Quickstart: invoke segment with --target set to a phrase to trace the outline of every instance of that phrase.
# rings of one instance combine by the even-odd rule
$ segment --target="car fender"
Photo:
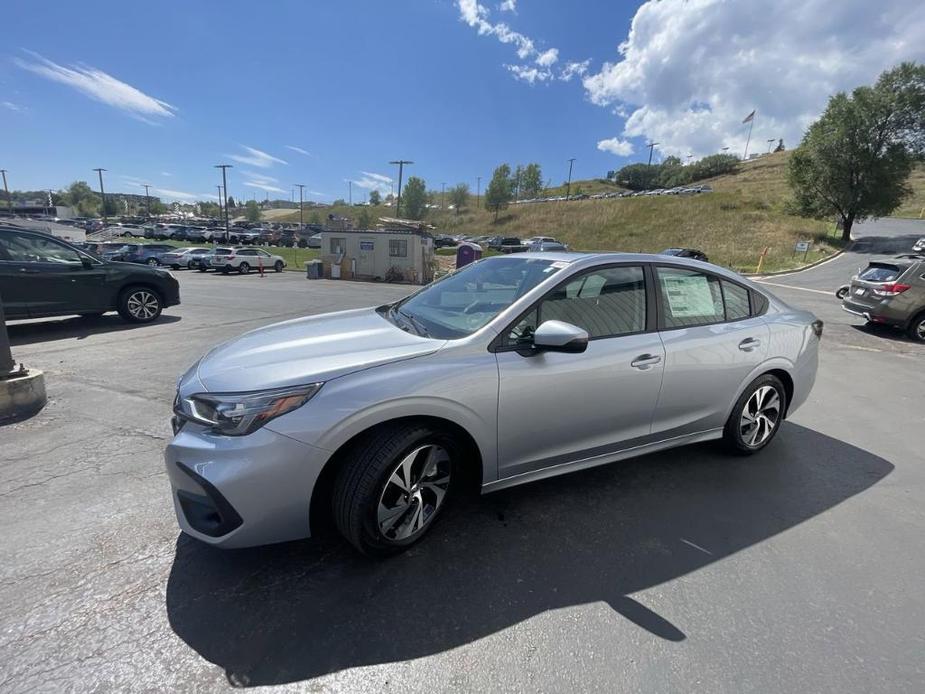
[[[734,406],[749,385],[757,378],[763,374],[773,370],[778,370],[786,372],[795,381],[795,364],[790,360],[783,357],[771,357],[762,362],[749,372],[749,374],[742,380],[726,410],[724,420],[728,418]]]

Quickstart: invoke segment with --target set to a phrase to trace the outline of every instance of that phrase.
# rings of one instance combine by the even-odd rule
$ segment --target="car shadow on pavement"
[[[143,331],[148,328],[180,321],[181,316],[163,314],[154,322],[141,324],[127,322],[114,313],[96,317],[86,317],[76,316],[59,319],[7,324],[7,329],[12,347],[36,343],[70,338],[81,340],[95,334],[135,330]]]
[[[796,526],[870,488],[892,471],[894,465],[865,451],[790,422],[766,451],[752,458],[729,457],[710,444],[677,449],[457,502],[424,542],[402,555],[381,562],[363,558],[339,540],[311,540],[245,550],[220,551],[180,534],[166,592],[167,617],[175,633],[203,657],[223,668],[229,681],[238,687],[295,682],[354,667],[406,660],[438,653],[495,633],[549,610],[603,600],[637,627],[670,641],[683,641],[696,625],[674,624],[671,615],[658,615],[630,595],[696,570]]]

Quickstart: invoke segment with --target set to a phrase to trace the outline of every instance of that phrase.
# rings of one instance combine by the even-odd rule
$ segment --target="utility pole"
[[[149,192],[150,184],[140,184],[145,188],[146,208],[146,217],[150,220],[150,203]]]
[[[7,180],[6,176],[7,170],[3,169],[0,169],[0,174],[2,174],[3,183],[5,192],[7,198],[8,206],[8,211],[12,214],[12,201],[7,184]]]
[[[446,184],[447,183],[443,182],[441,183],[442,189],[442,194],[441,209],[444,210],[446,209],[445,202],[445,188]]]
[[[223,200],[224,216],[225,235],[224,238],[225,243],[228,243],[229,231],[229,224],[227,208],[227,191],[226,168],[233,168],[233,165],[221,164],[218,165],[214,165],[214,168],[220,168],[222,171],[222,191],[220,192],[221,200]]]
[[[348,203],[351,207],[352,205],[352,180],[348,180]]]
[[[400,219],[400,209],[402,185],[403,169],[404,165],[410,165],[414,163],[413,161],[405,160],[395,160],[388,163],[399,166],[399,171],[398,192],[396,204],[396,217]]]
[[[101,207],[102,214],[104,227],[108,225],[108,221],[106,213],[106,204],[102,173],[107,170],[102,168],[95,168],[94,171],[98,172],[99,178],[101,197],[102,202]]]
[[[477,176],[477,210],[480,206],[480,188],[481,176]]]
[[[646,174],[647,180],[646,185],[647,189],[651,187],[651,181],[652,177],[651,166],[654,148],[656,146],[661,143],[651,142],[646,145],[650,150],[649,155]]]
[[[767,139],[768,145],[768,149],[767,153],[770,153],[772,144],[775,140],[777,138],[769,138],[771,139]]]
[[[220,184],[217,186],[219,206],[220,206],[220,221],[227,216],[227,210],[223,210],[222,199],[222,192],[223,188]]]
[[[654,142],[650,142],[645,146],[649,147],[650,151],[648,159],[648,166],[651,166],[652,159],[653,157],[653,153],[654,147],[661,143]]]
[[[569,170],[567,184],[567,188],[566,201],[568,201],[570,196],[570,186],[572,174],[572,169],[575,158],[571,158],[567,161],[569,161]]]
[[[300,222],[300,232],[302,232],[304,227],[303,226],[303,194],[304,184],[295,184],[295,186],[299,188],[299,200]]]

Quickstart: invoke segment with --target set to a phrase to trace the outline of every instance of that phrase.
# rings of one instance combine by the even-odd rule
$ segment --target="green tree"
[[[469,186],[465,183],[460,183],[449,190],[450,202],[455,207],[455,212],[458,216],[460,209],[468,204],[470,193]]]
[[[317,210],[312,212],[308,219],[308,223],[315,225],[321,225],[321,216]]]
[[[521,185],[522,195],[528,198],[534,198],[539,196],[542,190],[542,171],[539,163],[530,163],[523,169]]]
[[[150,201],[150,215],[158,215],[166,213],[167,209],[166,205],[158,199],[152,198]]]
[[[227,201],[227,207],[230,209],[236,207],[236,204],[234,199],[232,196],[228,196]]]
[[[789,179],[794,195],[794,207],[800,214],[818,218],[836,217],[842,229],[842,240],[849,241],[854,222],[870,217],[886,216],[893,211],[910,192],[907,182],[916,160],[925,154],[925,64],[904,63],[881,74],[875,85],[858,87],[851,94],[837,93],[831,97],[821,118],[811,125],[789,161]]]
[[[357,229],[364,230],[371,228],[371,216],[367,208],[363,207],[357,216]]]
[[[370,205],[376,206],[381,204],[381,196],[378,190],[371,190],[369,194],[369,201]]]
[[[245,206],[245,216],[248,222],[256,222],[260,221],[261,215],[261,210],[255,200],[249,200]]]
[[[524,180],[524,168],[522,165],[518,164],[515,168],[511,177],[512,191],[513,196],[517,199],[521,199]]]
[[[507,207],[513,196],[513,183],[511,175],[511,167],[507,164],[502,164],[495,169],[491,179],[485,192],[485,202],[486,208],[494,212],[494,221],[497,222],[499,212]]]
[[[347,206],[347,201],[341,198],[338,198],[333,201],[332,206]]]
[[[200,214],[205,217],[222,217],[222,212],[221,208],[218,203],[209,201],[199,202]]]
[[[424,180],[415,176],[411,176],[401,191],[401,199],[403,214],[406,219],[418,220],[423,218],[426,209],[427,197],[426,185]]]

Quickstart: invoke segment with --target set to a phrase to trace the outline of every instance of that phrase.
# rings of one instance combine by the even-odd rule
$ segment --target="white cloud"
[[[588,62],[570,62],[562,69],[557,71],[552,68],[559,59],[559,50],[553,47],[543,51],[537,49],[534,41],[529,37],[512,29],[504,22],[493,23],[489,19],[490,11],[475,0],[456,0],[461,20],[469,26],[476,29],[479,35],[493,36],[502,43],[515,45],[518,58],[529,63],[518,65],[505,64],[505,68],[518,80],[527,82],[531,84],[555,79],[568,82],[577,74],[584,74],[587,68]],[[498,9],[515,12],[516,2],[504,3]]]
[[[285,193],[286,191],[277,185],[279,182],[277,178],[256,172],[242,170],[241,172],[246,178],[242,185],[263,190],[269,192],[274,192]]]
[[[601,151],[608,152],[618,156],[628,156],[633,153],[634,149],[632,142],[615,137],[608,139],[602,140],[597,143],[597,149]]]
[[[389,176],[372,172],[361,171],[362,177],[358,180],[353,180],[354,185],[365,190],[376,190],[381,194],[385,194],[390,192],[393,179]]]
[[[169,177],[173,175],[171,172],[163,171],[161,173],[162,176]]]
[[[1,101],[0,105],[12,111],[17,112],[24,112],[28,109],[24,106],[8,101]]]
[[[13,60],[19,67],[50,80],[65,84],[91,98],[126,112],[136,118],[150,124],[155,124],[147,117],[172,118],[177,109],[166,102],[148,95],[136,88],[92,66],[75,65],[68,67],[60,65],[30,51],[26,51],[34,60],[28,61],[18,58]]]
[[[548,67],[554,64],[558,61],[558,49],[555,48],[551,48],[539,54],[535,61],[537,65],[544,67]]]
[[[151,190],[160,197],[173,201],[174,200],[184,202],[191,202],[205,198],[213,198],[218,196],[206,194],[198,194],[175,190],[159,188],[152,188]]]
[[[265,152],[245,145],[241,145],[242,149],[246,150],[246,154],[235,154],[227,155],[233,160],[245,164],[262,168],[269,168],[275,164],[289,164],[284,160],[273,156]]]
[[[257,180],[243,181],[243,185],[254,188],[260,189],[269,192],[285,193],[289,192],[277,186]]]
[[[307,156],[311,156],[310,152],[300,147],[292,145],[285,145],[285,148],[303,155]]]
[[[516,13],[516,0],[503,0],[499,6],[499,10],[503,12],[511,12]]]
[[[748,127],[740,122],[753,108],[757,110],[751,151],[759,151],[767,138],[781,136],[789,147],[797,145],[805,129],[821,113],[830,94],[874,81],[880,72],[903,60],[925,60],[925,5],[919,0],[891,0],[886,3],[870,3],[863,0],[780,0],[762,5],[760,13],[753,3],[716,0],[648,0],[636,11],[628,37],[619,47],[619,59],[582,80],[590,101],[628,113],[622,135],[658,141],[661,153],[685,156],[689,151],[699,156],[714,153],[726,146],[739,153],[743,151]]]

